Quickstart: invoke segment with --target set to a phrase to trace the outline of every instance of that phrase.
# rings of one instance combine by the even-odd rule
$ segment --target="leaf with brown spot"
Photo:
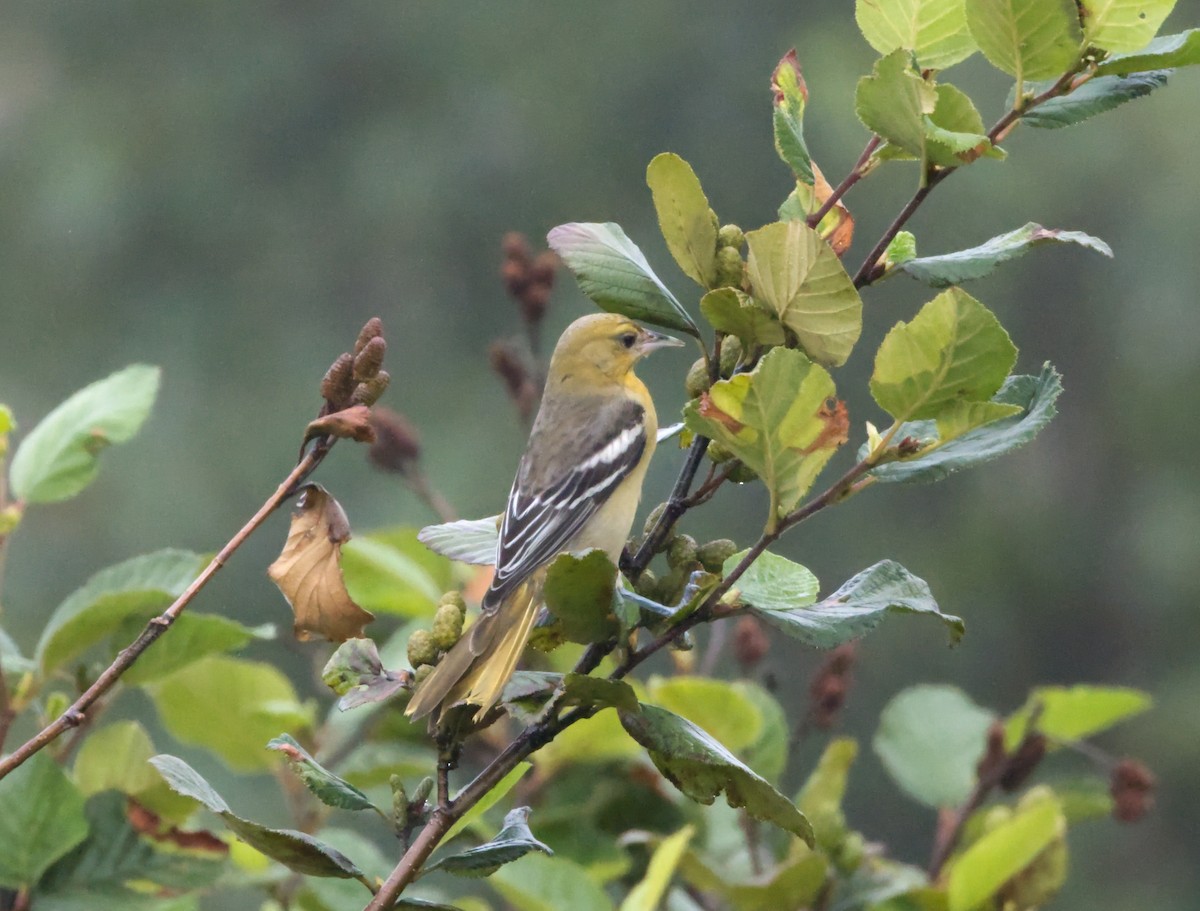
[[[307,426],[303,442],[305,446],[311,439],[327,436],[343,439],[351,439],[358,442],[371,443],[375,442],[376,434],[371,421],[370,409],[367,405],[359,404],[315,419]]]
[[[817,412],[817,418],[822,422],[823,427],[814,441],[800,450],[803,454],[808,455],[822,449],[835,449],[848,441],[849,426],[848,411],[844,402],[835,398],[829,398]]]
[[[375,618],[353,602],[346,589],[341,570],[341,545],[351,537],[349,522],[339,503],[320,485],[306,485],[294,510],[287,540],[279,557],[268,569],[268,573],[292,606],[295,617],[295,636],[304,641],[313,634],[338,642],[363,635],[363,627]]]
[[[723,410],[715,403],[707,391],[701,394],[698,410],[700,416],[717,422],[735,434],[741,431],[745,424],[739,421]]]

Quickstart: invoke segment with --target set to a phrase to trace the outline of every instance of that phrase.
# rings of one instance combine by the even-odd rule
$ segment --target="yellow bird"
[[[598,547],[617,563],[630,531],[648,464],[656,445],[657,419],[650,393],[633,372],[634,363],[655,349],[684,344],[675,338],[642,328],[623,316],[608,313],[587,315],[573,322],[561,336],[552,355],[543,397],[500,524],[495,576],[482,601],[482,614],[416,691],[405,713],[414,719],[464,703],[480,707],[473,718],[479,722],[496,703],[518,663],[542,603],[541,592],[547,566],[560,553]]]

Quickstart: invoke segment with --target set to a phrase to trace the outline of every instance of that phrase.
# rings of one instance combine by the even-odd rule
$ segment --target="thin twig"
[[[150,620],[136,639],[124,649],[86,691],[54,721],[0,762],[0,780],[67,731],[83,723],[87,712],[97,700],[111,689],[125,672],[172,624],[194,598],[253,532],[292,495],[305,478],[319,465],[333,444],[332,437],[317,442],[301,460],[255,514],[226,544],[182,594],[160,615]]]
[[[859,158],[851,170],[842,181],[832,192],[828,199],[812,214],[805,220],[809,227],[816,228],[824,217],[865,174],[863,169],[873,153],[883,140],[877,135],[873,135],[867,144]]]

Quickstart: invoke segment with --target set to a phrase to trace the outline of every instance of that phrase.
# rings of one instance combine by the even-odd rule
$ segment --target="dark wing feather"
[[[574,440],[559,440],[551,453],[539,463],[534,454],[546,449],[538,446],[539,428],[537,424],[512,489],[500,529],[495,576],[483,602],[484,610],[493,610],[529,575],[564,550],[642,458],[646,445],[643,407],[634,401],[622,399],[589,403],[574,403],[571,407],[595,410],[594,418],[588,421],[584,433]],[[539,416],[538,424],[552,428],[563,425],[552,410]]]

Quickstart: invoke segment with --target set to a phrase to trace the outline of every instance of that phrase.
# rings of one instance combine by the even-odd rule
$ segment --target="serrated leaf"
[[[1080,0],[1081,17],[1084,27],[1084,42],[1088,45],[1114,53],[1139,51],[1149,43],[1176,4],[1177,0]]]
[[[430,551],[419,539],[419,534],[415,529],[400,527],[354,537],[343,546],[341,564],[347,590],[353,600],[367,611],[425,618],[432,614],[441,595],[454,585],[452,564],[441,556]]]
[[[159,368],[146,365],[132,365],[78,391],[47,415],[20,444],[11,463],[10,478],[13,495],[29,503],[46,503],[65,500],[81,492],[98,474],[98,455],[110,445],[124,443],[134,436],[148,416],[157,395],[161,372]]]
[[[374,641],[367,638],[354,638],[342,643],[328,660],[322,672],[322,681],[341,697],[337,705],[339,710],[344,711],[369,703],[385,701],[412,684],[411,677],[404,671],[391,671],[384,668]]]
[[[1126,76],[1134,73],[1167,69],[1200,64],[1200,29],[1191,29],[1180,33],[1158,37],[1139,50],[1130,53],[1116,54],[1101,61],[1096,68],[1096,76],[1117,75]]]
[[[1102,76],[1091,79],[1067,95],[1050,99],[1023,115],[1022,121],[1032,127],[1046,129],[1056,129],[1077,124],[1099,114],[1107,112],[1135,99],[1146,96],[1156,89],[1166,85],[1170,70],[1158,70],[1138,73],[1128,76]]]
[[[887,614],[908,613],[935,616],[948,628],[951,642],[955,643],[963,636],[964,626],[962,619],[941,612],[926,583],[894,561],[884,560],[855,575],[827,598],[815,604],[791,606],[781,603],[774,607],[760,607],[753,592],[741,591],[741,595],[756,615],[792,637],[818,648],[832,648],[863,635],[877,626]]]
[[[984,750],[986,733],[994,718],[991,713],[979,707],[957,688],[949,686],[919,685],[901,691],[883,709],[873,744],[874,750],[891,776],[906,793],[922,803],[935,808],[955,807],[965,800],[975,783],[977,763]]]
[[[662,840],[652,853],[644,876],[630,891],[620,906],[619,911],[658,911],[695,830],[691,825],[686,827]]]
[[[586,644],[606,640],[616,634],[616,622],[612,612],[617,570],[604,551],[592,548],[579,555],[564,553],[555,558],[547,570],[543,588],[543,595],[547,609],[562,624],[563,634],[569,641]]]
[[[161,753],[150,760],[168,784],[179,793],[197,800],[209,810],[221,817],[232,832],[252,847],[295,872],[313,876],[364,879],[364,874],[349,858],[310,835],[298,831],[269,828],[235,815],[225,801],[198,772],[180,758]]]
[[[649,688],[649,700],[698,726],[732,752],[739,753],[755,742],[762,732],[764,719],[756,705],[740,690],[738,683],[697,676],[690,675],[668,678],[652,678]]]
[[[34,885],[48,868],[86,838],[89,830],[84,811],[84,797],[56,763],[48,755],[40,754],[32,757],[0,781],[0,883],[0,887],[24,890]]]
[[[947,880],[948,911],[973,911],[1032,863],[1050,843],[1066,834],[1066,822],[1057,800],[1042,800],[1016,812],[1012,817],[998,825],[965,850],[950,867]]]
[[[839,366],[846,361],[862,330],[862,301],[836,253],[816,232],[802,221],[775,222],[745,235],[749,250],[746,269],[755,299],[770,307],[781,322],[794,332],[802,348],[813,361],[828,366]]]
[[[772,497],[769,528],[798,502],[848,433],[848,419],[844,404],[834,399],[835,387],[827,371],[808,360],[800,351],[778,347],[765,355],[754,370],[714,384],[704,396],[685,405],[685,422],[690,429],[718,441],[760,476]]]
[[[187,551],[167,549],[136,557],[99,571],[56,608],[45,626],[36,651],[36,658],[44,675],[51,673],[93,645],[103,640],[130,617],[145,622],[171,604],[199,574],[206,562],[201,556]]]
[[[808,98],[808,93],[801,71],[795,48],[787,52],[777,65],[772,75],[771,86],[774,94],[773,125],[775,147],[779,156],[790,168],[798,180],[810,185],[814,182],[813,164],[804,138],[803,127],[803,117]]]
[[[612,223],[569,223],[552,228],[547,237],[549,244],[575,276],[582,292],[603,310],[664,327],[681,330],[699,338],[698,328],[682,306],[652,270],[641,251],[627,236],[619,225]]]
[[[364,793],[356,787],[323,767],[290,735],[285,732],[267,743],[267,748],[283,753],[292,770],[302,781],[307,789],[323,803],[331,807],[355,811],[376,809]]]
[[[1020,228],[994,237],[975,247],[937,256],[911,258],[898,264],[897,268],[918,280],[937,288],[942,288],[981,278],[991,273],[1000,264],[1020,257],[1035,247],[1048,244],[1073,244],[1095,251],[1111,258],[1113,254],[1111,249],[1104,241],[1082,232],[1057,229],[1048,229],[1031,221]]]
[[[1057,414],[1055,403],[1062,391],[1061,376],[1047,363],[1038,376],[1010,376],[991,401],[998,404],[1018,406],[1021,410],[1012,416],[996,420],[966,432],[945,444],[938,444],[936,425],[933,421],[916,421],[903,424],[896,434],[896,439],[910,438],[921,442],[921,449],[912,457],[878,466],[869,473],[884,483],[922,483],[941,480],[953,472],[972,467],[999,457],[1031,441]],[[865,449],[858,454],[865,457]]]
[[[672,153],[662,153],[652,159],[647,169],[646,180],[651,191],[662,234],[673,257],[683,272],[703,287],[710,288],[716,283],[716,253],[718,225],[699,181],[691,167],[684,159]]]
[[[742,763],[722,745],[694,724],[664,709],[649,705],[642,705],[639,712],[619,712],[622,725],[631,737],[647,749],[651,759],[662,774],[691,799],[702,804],[711,804],[722,791],[731,807],[744,807],[747,813],[757,819],[772,823],[796,835],[811,845],[814,841],[811,825],[795,806],[761,777]]]
[[[997,68],[1015,77],[1018,84],[1032,80],[1056,77],[1071,68],[1078,60],[1083,40],[1075,0],[966,0],[966,14],[969,30],[983,54]]]
[[[706,320],[718,331],[737,337],[747,350],[757,345],[772,346],[782,344],[785,340],[783,328],[774,312],[761,305],[742,291],[731,288],[721,288],[705,294],[700,302],[700,309]]]
[[[994,150],[985,130],[981,116],[969,96],[952,84],[936,85],[936,101],[934,109],[926,118],[926,134],[925,151],[927,160],[940,167],[958,167],[976,160],[981,156],[1004,157],[1003,150]]]
[[[423,527],[417,537],[427,547],[436,553],[454,560],[476,565],[494,565],[498,543],[500,515],[474,520],[462,520]]]
[[[141,685],[175,672],[190,663],[212,654],[221,654],[238,651],[253,641],[275,639],[275,628],[272,623],[250,628],[225,616],[187,612],[178,616],[172,625],[169,636],[160,637],[152,649],[146,650],[124,674],[121,680],[127,685]],[[140,631],[140,623],[136,617],[127,619],[112,637],[111,648],[114,654],[129,643]],[[133,630],[131,621],[138,622],[138,628]]]
[[[885,55],[902,48],[914,53],[921,69],[945,69],[969,57],[977,48],[967,27],[964,0],[856,0],[856,21],[865,38],[877,52]]]
[[[887,246],[882,262],[889,267],[899,266],[917,257],[917,245],[915,236],[909,231],[899,231]]]
[[[534,837],[528,825],[530,807],[519,807],[510,811],[505,817],[502,829],[493,839],[484,844],[466,851],[444,857],[426,866],[423,873],[428,873],[439,870],[461,876],[474,877],[487,877],[504,865],[519,859],[534,850],[550,856],[555,852]]]
[[[999,390],[1015,362],[1017,352],[1008,335],[994,315],[978,301],[958,288],[950,288],[925,305],[909,323],[897,323],[885,338],[877,353],[870,386],[873,397],[881,407],[899,421],[937,417],[940,411],[957,402],[987,401]]]
[[[855,99],[856,114],[866,127],[894,146],[919,159],[925,157],[926,129],[926,116],[933,113],[938,98],[934,86],[922,78],[912,67],[910,53],[900,48],[876,61],[871,75],[862,77],[858,82]]]
[[[1152,705],[1152,699],[1147,693],[1132,688],[1077,685],[1072,687],[1054,686],[1039,687],[1032,691],[1025,705],[1007,720],[1005,742],[1011,748],[1015,748],[1025,735],[1030,720],[1035,718],[1036,729],[1055,741],[1070,742],[1083,739],[1103,732],[1123,721],[1147,711]]]
[[[781,611],[813,604],[819,591],[819,582],[816,576],[804,566],[765,550],[754,561],[736,582],[736,586],[745,602],[760,609],[770,611]],[[722,568],[722,576],[732,572],[748,554],[749,550],[744,550],[727,558]]]

